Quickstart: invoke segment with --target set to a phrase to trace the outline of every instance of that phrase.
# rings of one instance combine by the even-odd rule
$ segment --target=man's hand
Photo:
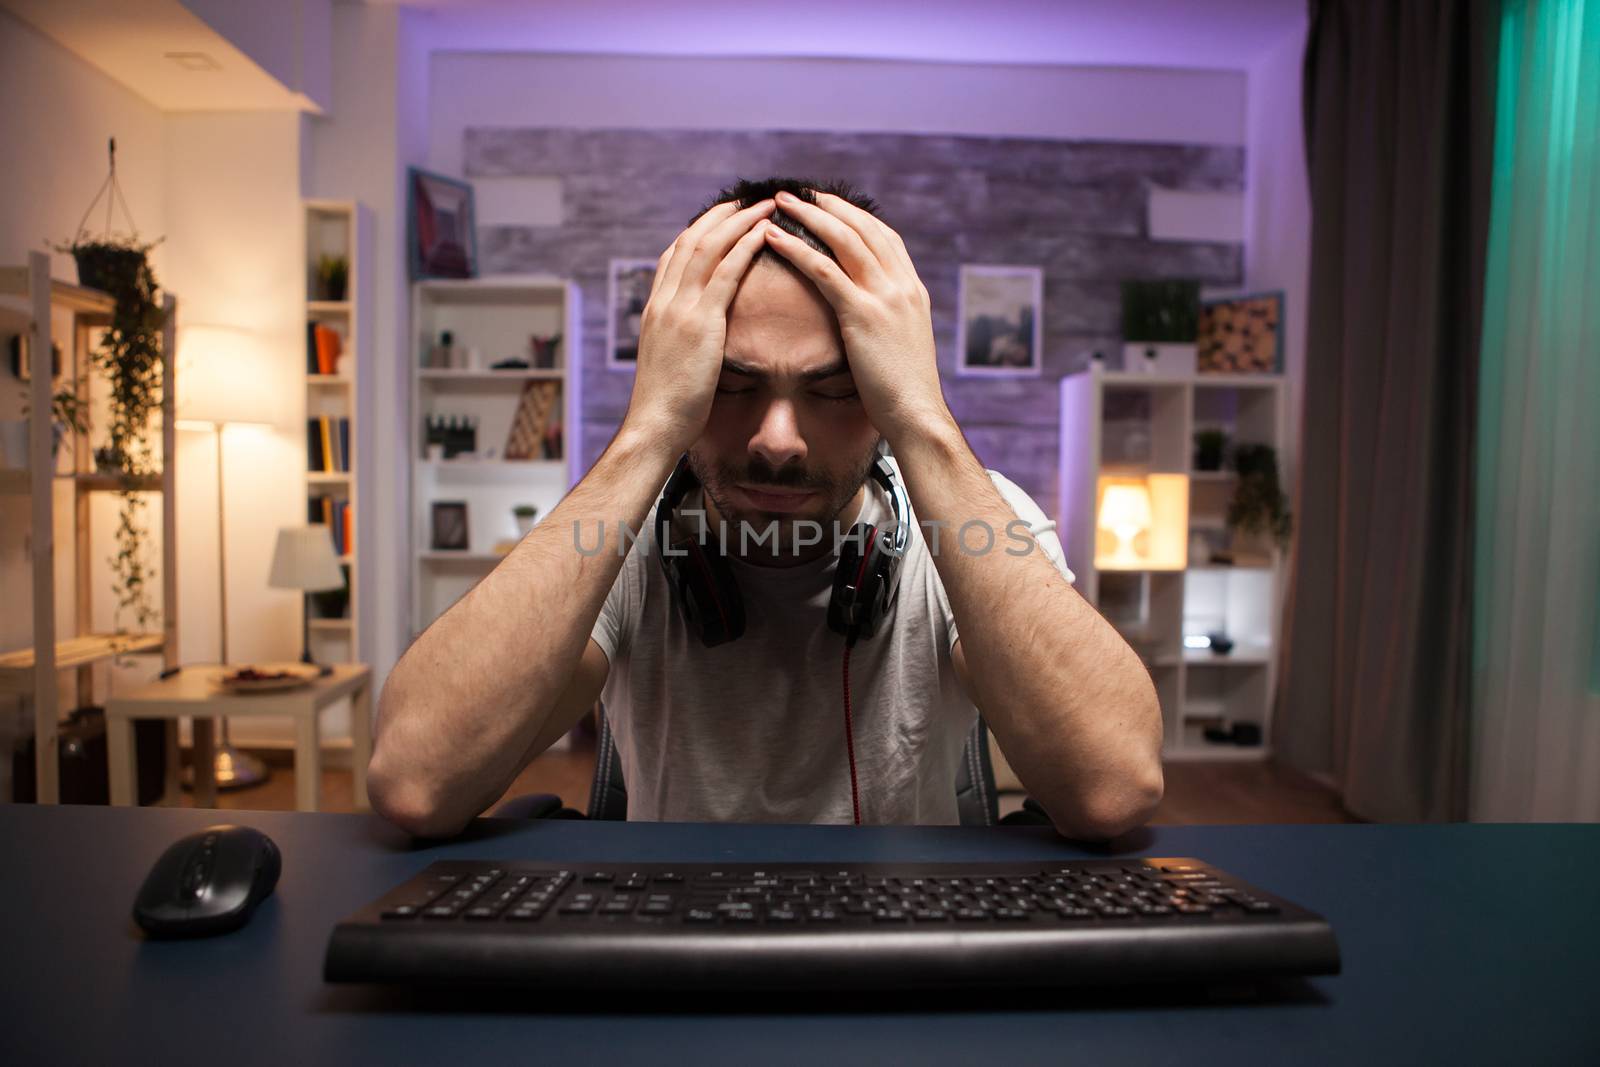
[[[708,420],[724,355],[728,308],[740,282],[762,244],[774,202],[769,198],[740,211],[732,201],[716,204],[680,234],[659,259],[650,297],[643,313],[636,376],[624,427],[638,429],[669,445],[674,456],[688,449],[702,432]]]
[[[816,193],[817,204],[809,204],[786,192],[777,194],[777,206],[813,231],[836,253],[838,263],[774,225],[765,230],[768,243],[816,284],[836,313],[854,381],[868,418],[895,448],[902,432],[929,424],[930,420],[952,421],[940,387],[928,294],[899,235],[874,215],[833,194]]]

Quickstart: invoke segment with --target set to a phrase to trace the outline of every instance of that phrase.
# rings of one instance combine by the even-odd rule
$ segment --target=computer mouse
[[[250,827],[221,823],[183,837],[168,847],[156,861],[140,888],[133,907],[134,921],[152,937],[199,937],[228,932],[246,924],[258,904],[273,891],[282,869],[279,849],[268,836]]]

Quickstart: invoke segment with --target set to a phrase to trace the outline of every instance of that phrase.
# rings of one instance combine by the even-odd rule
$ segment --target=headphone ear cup
[[[870,637],[877,623],[872,617],[877,580],[874,564],[880,553],[879,544],[880,530],[873,524],[856,523],[840,547],[832,595],[829,602],[828,619],[829,628],[848,637]]]
[[[672,560],[679,574],[684,614],[704,645],[711,648],[743,636],[746,624],[743,602],[734,577],[725,560],[718,553],[705,551],[698,542],[692,539],[683,543],[687,555]]]
[[[711,647],[734,640],[743,635],[746,621],[742,596],[731,568],[718,550],[704,547],[697,536],[675,541],[672,530],[673,514],[688,492],[699,485],[684,454],[666,485],[656,506],[655,549],[666,576],[671,593],[687,623],[704,646]]]

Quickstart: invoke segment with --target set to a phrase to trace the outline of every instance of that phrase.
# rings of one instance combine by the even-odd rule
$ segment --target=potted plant
[[[320,299],[328,301],[342,301],[346,299],[348,280],[348,261],[346,257],[324,254],[319,257],[317,268],[317,280]]]
[[[1281,490],[1278,477],[1276,451],[1272,446],[1263,444],[1239,444],[1233,448],[1232,463],[1239,477],[1227,513],[1227,524],[1236,544],[1235,560],[1244,555],[1259,557],[1270,556],[1271,545],[1286,546],[1291,528],[1291,516],[1286,495]]]
[[[1219,429],[1205,429],[1195,433],[1195,450],[1193,458],[1193,466],[1196,471],[1220,471],[1228,438],[1227,432]]]
[[[1196,358],[1195,349],[1199,326],[1199,283],[1195,281],[1124,281],[1122,285],[1122,330],[1124,345],[1124,369],[1154,373],[1159,368],[1165,374],[1194,374]]]
[[[147,587],[155,572],[144,564],[147,527],[143,515],[148,503],[137,489],[138,476],[155,473],[149,435],[151,414],[159,408],[165,388],[161,339],[166,317],[148,254],[160,241],[140,242],[136,230],[127,235],[108,231],[97,238],[84,229],[87,213],[70,245],[57,245],[55,250],[72,254],[77,264],[80,284],[106,292],[113,300],[112,318],[93,357],[94,367],[106,374],[109,390],[108,442],[96,454],[97,463],[115,460],[122,485],[116,556],[111,560],[117,581],[119,630],[122,611],[131,610],[138,628],[147,631],[156,615]],[[109,188],[113,203],[122,201],[115,174],[115,144],[111,142],[111,172],[89,211]]]
[[[519,536],[525,537],[535,525],[538,511],[536,506],[529,504],[520,504],[513,507],[512,511],[519,531]]]
[[[87,407],[73,390],[63,388],[56,391],[52,397],[52,459],[59,454],[59,447],[69,429],[81,434],[87,434],[89,429]],[[26,441],[26,422],[32,416],[28,390],[23,389],[20,394],[22,398],[22,440]],[[27,466],[22,462],[16,462],[15,466]],[[12,462],[8,455],[7,461]]]

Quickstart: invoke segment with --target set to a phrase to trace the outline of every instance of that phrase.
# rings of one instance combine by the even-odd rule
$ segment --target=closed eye
[[[858,393],[853,390],[846,393],[839,394],[819,393],[813,394],[822,399],[831,401],[842,402],[849,401],[857,398]]]

